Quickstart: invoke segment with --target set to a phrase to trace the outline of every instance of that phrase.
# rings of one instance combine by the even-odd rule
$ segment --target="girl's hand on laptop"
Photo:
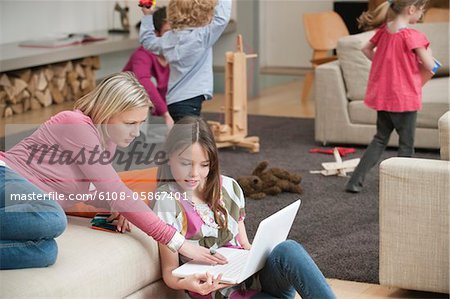
[[[219,253],[211,254],[210,250],[204,247],[196,245],[192,245],[190,242],[185,241],[179,250],[179,253],[197,262],[209,264],[213,265],[220,264],[226,264],[228,261],[224,256]]]

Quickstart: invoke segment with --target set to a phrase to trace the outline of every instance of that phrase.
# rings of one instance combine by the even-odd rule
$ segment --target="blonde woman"
[[[143,17],[140,30],[140,41],[144,48],[156,54],[163,54],[170,67],[170,72],[167,97],[166,98],[169,112],[175,122],[185,116],[200,116],[203,101],[212,99],[213,88],[212,48],[223,32],[230,19],[231,9],[231,0],[204,0],[195,1],[177,0],[170,0],[167,8],[168,20],[172,29],[160,37],[156,36],[152,21],[153,8],[142,7]]]
[[[0,189],[1,241],[1,269],[41,267],[53,264],[56,259],[57,248],[53,239],[64,231],[66,220],[62,211],[50,195],[57,193],[64,195],[57,200],[64,208],[74,204],[73,199],[83,195],[110,197],[113,200],[91,201],[103,204],[107,202],[113,214],[118,219],[118,231],[129,230],[129,221],[159,242],[171,249],[196,260],[209,263],[225,263],[223,256],[212,256],[206,248],[189,245],[176,230],[159,219],[143,201],[134,199],[133,192],[122,183],[111,163],[117,146],[126,147],[139,135],[141,125],[145,122],[151,103],[145,90],[130,71],[110,75],[92,91],[77,101],[73,111],[63,111],[49,119],[32,134],[4,153],[0,151],[0,174],[2,178]],[[42,201],[31,200],[31,195],[47,199]],[[23,246],[28,240],[33,240],[33,246]],[[29,200],[13,200],[16,195]],[[14,211],[31,213],[10,213]]]

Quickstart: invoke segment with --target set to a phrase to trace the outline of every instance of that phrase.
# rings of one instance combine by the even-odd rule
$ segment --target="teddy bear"
[[[300,185],[302,178],[300,175],[291,173],[286,170],[279,168],[271,168],[267,169],[269,163],[266,160],[259,163],[250,176],[241,177],[237,179],[243,190],[245,195],[253,199],[260,199],[268,195],[276,195],[282,192],[302,193],[303,191]]]

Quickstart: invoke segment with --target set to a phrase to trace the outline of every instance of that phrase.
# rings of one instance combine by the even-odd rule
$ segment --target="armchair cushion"
[[[438,122],[439,134],[440,149],[441,159],[443,160],[450,161],[450,111],[448,111],[440,118]]]

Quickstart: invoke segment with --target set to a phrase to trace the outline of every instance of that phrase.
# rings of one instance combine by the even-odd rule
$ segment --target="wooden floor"
[[[248,110],[249,114],[288,117],[314,118],[314,104],[312,100],[306,103],[301,103],[300,97],[302,86],[302,80],[295,80],[284,84],[269,88],[263,91],[259,97],[249,99],[248,104]],[[421,298],[448,298],[448,295],[403,290],[396,288],[390,288],[374,284],[361,283],[334,279],[329,279],[328,281],[339,299],[357,299],[394,298],[398,299]],[[5,123],[22,124],[32,124],[36,126],[55,114],[62,110],[71,109],[72,103],[65,103],[61,105],[52,106],[41,111],[32,111],[14,118],[0,120],[2,124],[1,128],[4,129]],[[216,94],[213,100],[205,102],[202,108],[203,112],[220,112],[223,105],[223,94]],[[0,136],[4,136],[4,131],[0,131]]]

